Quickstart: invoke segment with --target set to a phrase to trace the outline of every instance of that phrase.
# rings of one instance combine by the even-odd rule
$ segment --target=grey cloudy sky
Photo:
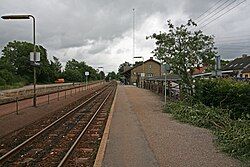
[[[215,39],[218,50],[223,59],[230,59],[241,56],[244,53],[249,53],[250,43],[250,4],[249,0],[221,0],[217,5],[217,7],[221,6],[217,11],[222,10],[216,14],[216,4],[219,0],[69,0],[21,0],[0,0],[0,15],[11,14],[31,14],[35,16],[37,21],[37,43],[43,46],[48,50],[48,57],[57,56],[63,64],[67,61],[73,58],[79,61],[84,61],[93,67],[104,66],[106,72],[114,70],[117,71],[118,66],[125,61],[133,62],[132,47],[132,9],[136,8],[136,56],[142,56],[146,59],[152,56],[151,52],[154,47],[154,41],[145,39],[145,37],[155,32],[163,31],[167,31],[166,20],[171,19],[173,23],[179,25],[186,22],[189,18],[194,19],[212,7],[210,11],[215,10],[207,17],[198,19],[201,27],[222,14],[222,16],[205,27],[203,29],[206,34],[215,35]],[[0,49],[10,41],[17,40],[33,41],[31,33],[32,22],[28,20],[8,21],[0,20]],[[239,5],[224,15],[223,13],[237,5]]]

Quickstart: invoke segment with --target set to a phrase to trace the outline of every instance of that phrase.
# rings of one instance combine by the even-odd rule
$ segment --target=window
[[[248,74],[245,74],[245,78],[248,78]]]
[[[147,77],[153,77],[153,74],[151,73],[147,73]]]
[[[149,68],[150,70],[152,67],[150,63]]]

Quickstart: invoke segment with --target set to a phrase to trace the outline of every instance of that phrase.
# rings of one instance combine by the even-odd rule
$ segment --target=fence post
[[[58,102],[59,100],[59,85],[58,88],[58,92],[57,90],[58,94],[57,92],[58,96]]]
[[[48,94],[48,103],[49,105],[50,98],[50,96],[49,98],[50,94]]]
[[[19,106],[18,105],[18,97],[16,97],[16,114],[18,115],[19,114],[18,111]]]
[[[66,98],[66,94],[67,90],[65,90],[65,100]]]

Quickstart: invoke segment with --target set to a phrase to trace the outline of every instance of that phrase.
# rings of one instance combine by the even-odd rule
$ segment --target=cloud
[[[32,14],[36,17],[37,37],[37,43],[43,45],[48,51],[49,57],[56,56],[65,64],[69,60],[73,58],[79,61],[85,61],[91,65],[96,66],[102,65],[107,67],[107,71],[113,70],[117,71],[117,67],[122,63],[126,61],[133,62],[132,47],[132,9],[136,8],[136,54],[144,56],[146,59],[152,56],[151,52],[155,46],[153,40],[145,40],[145,37],[155,32],[163,31],[167,30],[166,20],[171,19],[175,25],[179,25],[185,23],[190,18],[196,18],[215,4],[217,0],[206,1],[194,0],[174,0],[176,1],[168,0],[104,0],[73,0],[69,1],[65,0],[51,0],[47,1],[31,0],[22,0],[22,2],[15,0],[0,0],[0,15],[9,14],[21,14],[25,13]],[[242,33],[249,34],[250,17],[249,10],[250,6],[248,1],[211,24],[203,31],[208,34],[214,34],[218,40],[226,36],[236,35]],[[0,47],[4,46],[10,41],[15,40],[21,40],[32,41],[32,24],[31,20],[20,21],[6,21],[0,20]],[[231,52],[227,49],[220,48],[219,52],[223,58],[232,58],[241,55],[241,53],[250,51],[237,49]]]

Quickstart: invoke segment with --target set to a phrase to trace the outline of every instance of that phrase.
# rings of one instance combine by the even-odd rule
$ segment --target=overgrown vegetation
[[[166,105],[165,110],[167,113],[171,113],[173,117],[183,122],[188,123],[200,127],[207,128],[213,131],[216,136],[216,141],[220,149],[242,160],[249,161],[250,159],[250,122],[247,120],[234,120],[230,118],[230,110],[226,109],[221,109],[213,107],[208,107],[201,103],[193,103],[193,104],[189,101],[169,101]]]
[[[249,119],[250,117],[250,84],[249,82],[245,82],[237,81],[230,79],[208,79],[204,80],[198,80],[196,83],[195,93],[194,98],[198,100],[204,104],[208,106],[219,107],[219,108],[230,109],[230,117],[233,119]]]

